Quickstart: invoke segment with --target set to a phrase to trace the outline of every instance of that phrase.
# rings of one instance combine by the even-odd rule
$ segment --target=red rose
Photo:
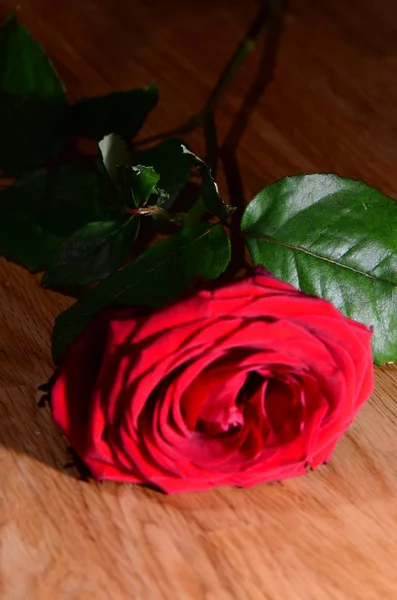
[[[51,393],[52,415],[95,478],[149,484],[168,492],[199,490],[219,485],[251,486],[263,482],[304,474],[309,467],[314,469],[329,459],[339,438],[351,424],[356,413],[372,392],[373,380],[370,329],[345,317],[327,301],[306,295],[262,270],[256,270],[251,275],[218,288],[202,290],[190,297],[144,316],[134,308],[104,309],[69,347],[57,371]]]

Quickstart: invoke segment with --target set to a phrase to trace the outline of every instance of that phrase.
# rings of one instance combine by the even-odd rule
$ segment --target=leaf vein
[[[381,277],[375,276],[345,264],[338,262],[340,261],[328,258],[304,248],[292,245],[275,239],[270,236],[252,235],[243,233],[244,236],[252,239],[260,239],[268,243],[282,246],[289,249],[293,252],[300,252],[329,263],[344,269],[346,269],[373,280],[381,281],[397,288],[397,283]]]

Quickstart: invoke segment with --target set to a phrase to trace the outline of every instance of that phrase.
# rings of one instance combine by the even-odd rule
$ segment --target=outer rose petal
[[[219,485],[251,486],[261,482],[304,474],[308,465],[315,468],[329,458],[339,438],[351,423],[357,411],[373,390],[373,374],[370,344],[371,332],[364,326],[348,319],[327,302],[300,292],[261,269],[255,269],[249,276],[222,286],[212,285],[187,298],[145,315],[132,308],[116,308],[103,310],[68,349],[55,377],[51,395],[53,417],[96,478],[154,485],[168,492],[205,489]]]
[[[62,364],[56,373],[51,392],[52,403],[51,401],[52,415],[78,453],[83,454],[86,448],[87,425],[91,417],[89,399],[96,381],[107,333],[106,327],[109,320],[114,313],[112,310],[104,310],[82,333],[68,349],[64,357]]]

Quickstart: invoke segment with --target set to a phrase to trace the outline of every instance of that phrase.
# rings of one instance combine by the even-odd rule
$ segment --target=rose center
[[[296,436],[299,432],[303,411],[300,395],[296,387],[277,380],[269,380],[264,399],[264,410],[269,424],[274,435],[279,439],[286,441]]]
[[[196,424],[196,430],[211,435],[216,435],[231,432],[241,427],[244,423],[244,418],[242,410],[236,405],[230,405],[223,406],[216,402],[212,404],[210,402],[206,402]]]

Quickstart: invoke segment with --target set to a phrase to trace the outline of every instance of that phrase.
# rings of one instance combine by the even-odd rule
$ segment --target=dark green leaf
[[[33,272],[37,271],[49,264],[63,239],[90,222],[105,219],[105,214],[96,202],[96,173],[65,166],[50,174],[43,170],[27,174],[10,187],[0,193],[0,253],[9,259],[20,263]]]
[[[129,218],[122,218],[116,221],[104,221],[90,223],[64,240],[43,278],[42,283],[49,286],[84,285],[107,277],[117,270],[129,255],[137,234],[139,225],[139,216]]]
[[[97,160],[96,177],[95,176],[96,186],[96,196],[97,202],[107,214],[111,220],[116,219],[127,212],[128,208],[126,202],[120,189],[111,178],[104,164],[101,156],[99,156]]]
[[[118,177],[117,168],[120,166],[126,165],[130,163],[131,157],[127,149],[125,141],[118,135],[114,134],[108,134],[99,143],[98,145],[101,157],[105,168],[114,184],[118,185]]]
[[[43,245],[43,229],[40,218],[45,205],[47,182],[47,174],[43,171],[25,176],[0,194],[0,253],[9,259],[20,263],[31,271],[37,271],[42,263]]]
[[[129,207],[138,208],[144,205],[152,194],[159,194],[162,198],[167,195],[164,191],[157,188],[157,183],[160,177],[153,168],[139,165],[131,166],[131,156],[126,147],[125,141],[119,135],[111,134],[104,137],[99,144],[100,155],[99,160],[99,169],[102,173],[104,192],[103,198],[109,207],[113,209],[117,208],[122,212],[127,212]]]
[[[98,172],[94,170],[88,170],[66,165],[48,174],[47,181],[47,191],[45,207],[45,211],[41,218],[45,228],[62,237],[68,236],[90,222],[105,220],[107,216],[106,210],[98,203]]]
[[[212,177],[210,169],[203,161],[184,146],[182,146],[183,153],[190,158],[192,164],[195,165],[201,176],[202,180],[201,197],[208,211],[216,216],[223,221],[229,217],[234,211],[234,207],[229,206],[224,203],[219,194],[217,185]]]
[[[374,327],[373,352],[375,362],[379,364],[397,361],[397,203],[364,183],[331,175],[316,175],[288,177],[262,190],[247,207],[242,220],[242,229],[247,236],[248,247],[255,264],[261,264],[278,276],[306,292],[327,299],[348,316],[367,325]]]
[[[81,99],[70,108],[70,130],[82,136],[98,140],[110,133],[118,134],[124,137],[133,138],[139,131],[150,111],[156,106],[158,99],[158,90],[157,85],[153,84],[144,89],[135,89],[123,92],[114,92],[104,96]]]
[[[166,211],[170,209],[174,201],[189,179],[191,175],[191,162],[190,158],[183,150],[181,141],[175,138],[161,142],[156,146],[143,150],[135,151],[132,158],[134,164],[141,165],[152,166],[156,172],[160,174],[159,187],[170,194],[169,198],[163,202],[163,207]]]
[[[109,134],[98,143],[99,153],[97,164],[97,179],[98,201],[104,207],[109,210],[112,215],[119,215],[127,212],[128,207],[118,180],[118,166],[128,164],[130,157],[124,141],[120,136],[113,134]]]
[[[67,108],[67,103],[64,88],[54,68],[39,44],[33,41],[25,27],[19,26],[15,16],[11,16],[0,30],[0,169],[14,175],[41,165],[44,159],[59,150],[63,142],[62,119]]]
[[[150,196],[155,193],[158,193],[157,184],[160,178],[159,174],[151,167],[139,165],[135,166],[122,166],[118,168],[118,178],[124,193],[127,197],[132,198],[132,202],[127,203],[132,207],[139,208],[145,205]]]
[[[219,224],[200,223],[188,229],[184,229],[177,234],[155,245],[140,256],[132,263],[100,283],[75,304],[56,319],[52,340],[53,360],[58,361],[69,343],[77,336],[90,321],[94,314],[103,307],[111,305],[143,305],[158,307],[179,296],[191,283],[194,277],[199,276],[206,280],[217,278],[225,269],[230,259],[230,245],[229,238]]]

